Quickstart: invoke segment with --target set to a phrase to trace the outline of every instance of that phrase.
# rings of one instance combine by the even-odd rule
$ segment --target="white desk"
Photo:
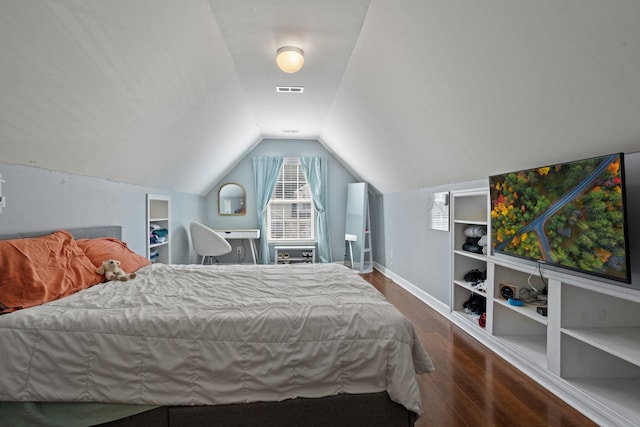
[[[253,260],[254,264],[257,264],[257,251],[255,241],[256,239],[260,238],[260,229],[234,229],[232,230],[214,230],[218,233],[222,235],[225,239],[230,240],[248,240],[251,250]]]

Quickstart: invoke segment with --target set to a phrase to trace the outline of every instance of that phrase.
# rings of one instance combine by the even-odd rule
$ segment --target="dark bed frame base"
[[[228,427],[248,427],[252,426],[269,427],[291,427],[295,426],[314,427],[338,427],[342,426],[357,427],[414,427],[415,414],[401,405],[390,400],[386,392],[368,394],[344,394],[319,398],[300,398],[276,402],[262,402],[213,406],[173,407],[161,407],[123,419],[99,425],[103,427],[134,427],[143,426],[166,427],[190,427],[205,426]]]

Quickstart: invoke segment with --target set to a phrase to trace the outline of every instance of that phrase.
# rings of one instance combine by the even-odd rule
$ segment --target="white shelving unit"
[[[170,196],[147,194],[146,199],[147,204],[146,211],[147,215],[146,226],[147,258],[151,260],[153,252],[157,251],[158,254],[154,262],[163,263],[171,263],[171,247],[170,242],[171,238],[170,219]],[[169,231],[165,241],[158,243],[150,243],[150,230],[153,223]]]
[[[526,357],[533,363],[544,370],[548,365],[547,354],[549,336],[548,331],[548,318],[537,312],[537,307],[545,304],[526,304],[522,306],[516,306],[509,304],[507,299],[503,298],[500,293],[500,285],[504,284],[515,288],[517,293],[520,289],[533,287],[539,290],[544,290],[545,284],[540,282],[539,277],[531,275],[532,267],[515,264],[499,264],[492,259],[488,264],[488,272],[487,279],[493,283],[493,291],[491,297],[491,317],[488,321],[488,331],[510,348]]]
[[[460,246],[465,242],[464,229],[470,225],[487,225],[490,217],[488,190],[451,192],[452,265],[451,320],[511,363],[599,424],[614,426],[640,426],[640,291],[634,289],[545,267],[540,271],[535,263],[498,255],[484,256],[463,251]],[[474,291],[462,278],[472,268],[487,269],[487,316],[485,329],[480,327],[476,319],[463,313],[462,305]],[[500,293],[500,284],[510,285],[518,292],[523,288],[547,289],[547,317],[538,313],[534,304],[512,306]]]
[[[277,264],[302,263],[315,263],[316,254],[316,250],[315,246],[291,245],[293,246],[274,246],[274,263]]]
[[[561,303],[560,307],[560,377],[616,413],[637,425],[640,424],[640,296],[624,288],[617,289],[613,286],[604,286],[589,280],[573,281],[569,278],[562,278],[560,284]]]
[[[478,321],[477,316],[470,315],[464,312],[463,304],[467,301],[474,292],[485,297],[487,293],[474,290],[468,283],[463,280],[465,274],[474,269],[484,272],[487,268],[487,256],[463,250],[462,246],[467,241],[464,232],[467,227],[474,225],[488,226],[488,192],[485,188],[480,190],[459,191],[450,193],[451,215],[451,233],[453,253],[452,266],[452,274],[453,282],[451,290],[451,308],[452,314],[467,322],[474,327],[481,328]]]

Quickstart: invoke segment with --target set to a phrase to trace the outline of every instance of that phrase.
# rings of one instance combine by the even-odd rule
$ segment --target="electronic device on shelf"
[[[631,277],[625,196],[624,155],[620,153],[604,156],[490,176],[491,225],[493,253],[517,257],[618,282],[630,283]]]
[[[516,286],[509,284],[500,284],[499,287],[499,293],[502,298],[506,300],[510,299],[511,298],[516,298],[518,295],[518,289]]]

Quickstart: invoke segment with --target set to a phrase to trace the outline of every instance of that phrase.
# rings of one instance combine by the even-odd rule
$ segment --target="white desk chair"
[[[233,250],[231,246],[220,234],[208,227],[200,223],[192,222],[190,225],[190,231],[193,245],[195,250],[198,255],[202,256],[201,264],[204,264],[205,259],[209,256],[209,262],[211,265],[211,258],[229,253]]]

